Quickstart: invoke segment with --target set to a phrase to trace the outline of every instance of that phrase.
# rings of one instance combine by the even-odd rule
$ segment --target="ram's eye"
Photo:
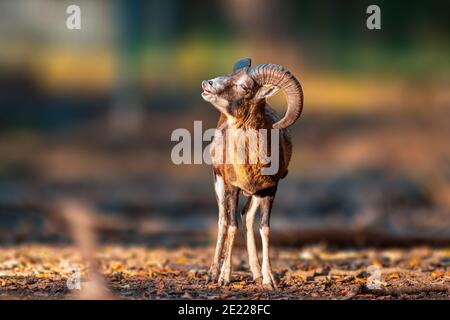
[[[248,89],[247,85],[243,84],[240,84],[241,89],[245,91],[249,90]]]

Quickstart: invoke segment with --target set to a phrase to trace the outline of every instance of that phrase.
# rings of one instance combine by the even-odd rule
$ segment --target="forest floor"
[[[0,138],[0,283],[0,299],[75,299],[87,293],[97,297],[128,299],[450,299],[450,149],[448,143],[450,116],[449,108],[433,109],[426,104],[418,111],[407,104],[404,109],[395,107],[352,114],[311,113],[297,126],[293,126],[291,133],[295,144],[288,177],[280,183],[271,222],[272,265],[279,280],[279,289],[271,292],[264,291],[251,280],[246,254],[241,245],[234,250],[232,284],[224,287],[206,283],[206,274],[213,255],[212,247],[216,234],[212,228],[217,222],[217,209],[209,165],[175,165],[171,160],[170,136],[175,128],[191,128],[193,119],[205,119],[205,128],[215,125],[217,113],[205,113],[204,107],[184,110],[164,107],[164,111],[148,112],[140,128],[128,136],[116,133],[109,123],[106,109],[77,123],[69,121],[66,130],[30,131],[13,130]],[[53,210],[53,202],[68,198],[88,205],[88,210]],[[100,243],[115,243],[107,245],[86,241],[84,220],[86,211],[92,211],[92,234],[97,235]],[[78,247],[93,248],[97,267],[88,269],[84,250]],[[93,270],[98,273],[95,279],[108,289],[100,294],[90,287]],[[68,289],[67,280],[76,278],[78,269],[81,277],[81,291]],[[339,247],[302,244],[325,241]],[[78,246],[62,245],[61,238]]]
[[[279,289],[267,292],[253,282],[248,270],[246,252],[241,248],[236,248],[233,260],[232,284],[221,288],[215,284],[206,282],[206,272],[212,256],[212,247],[180,248],[173,249],[138,246],[103,245],[97,250],[96,259],[101,280],[107,288],[99,298],[130,299],[450,299],[450,250],[446,248],[434,248],[426,247],[374,249],[370,248],[346,249],[330,249],[323,245],[308,246],[300,249],[274,247],[272,251],[273,268],[279,280]],[[74,246],[36,244],[0,248],[0,299],[74,299],[87,290],[87,267]],[[81,277],[81,290],[70,290],[68,287],[78,272]]]

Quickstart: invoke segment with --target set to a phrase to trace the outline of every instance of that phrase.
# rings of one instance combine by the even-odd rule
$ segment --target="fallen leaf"
[[[114,271],[119,271],[117,272],[123,271],[123,266],[121,264],[114,262],[112,262],[110,268]]]
[[[244,285],[242,284],[234,284],[231,286],[235,289],[243,289],[244,287]]]
[[[419,266],[420,264],[420,259],[416,257],[414,258],[412,258],[409,262],[410,266],[413,268],[415,268]]]
[[[377,259],[376,259],[371,263],[374,265],[381,268],[382,266],[383,268],[383,265],[381,261]]]
[[[186,258],[184,256],[180,256],[176,261],[177,264],[185,264],[186,262]]]
[[[366,283],[366,279],[355,277],[354,282],[359,283]]]

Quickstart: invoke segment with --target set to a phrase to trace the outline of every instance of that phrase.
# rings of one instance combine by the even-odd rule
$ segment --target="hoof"
[[[217,282],[217,279],[219,279],[219,268],[215,267],[216,266],[211,266],[208,271],[208,275],[206,277],[206,284],[214,282]]]
[[[263,280],[262,284],[264,289],[267,290],[273,290],[278,289],[278,284],[276,279],[272,273],[269,273]]]
[[[231,274],[231,270],[230,268],[222,267],[218,281],[218,285],[221,286],[225,286],[230,284]]]
[[[218,279],[218,271],[213,270],[213,271],[210,270],[207,275],[206,282],[206,284],[212,283],[216,283]]]
[[[262,285],[263,281],[263,278],[261,277],[259,277],[253,280],[255,284],[260,285]]]
[[[230,280],[221,278],[218,281],[218,286],[222,287],[223,286],[228,286],[230,284]]]
[[[268,284],[264,284],[262,285],[264,290],[267,291],[273,291],[277,288],[271,283],[266,283]]]
[[[212,276],[208,275],[206,279],[206,284],[214,283],[217,282],[217,277]]]

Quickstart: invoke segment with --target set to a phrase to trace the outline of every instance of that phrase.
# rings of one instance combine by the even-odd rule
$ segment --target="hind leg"
[[[272,290],[277,288],[277,283],[272,271],[271,263],[270,258],[269,244],[270,226],[270,217],[272,206],[275,196],[276,191],[276,187],[273,187],[266,190],[261,200],[260,208],[261,212],[261,220],[260,233],[262,241],[262,268],[263,284],[264,288]]]
[[[262,282],[262,276],[261,269],[258,258],[257,253],[255,240],[254,235],[253,226],[256,213],[260,203],[261,198],[254,196],[250,196],[246,204],[241,213],[241,217],[243,222],[244,228],[244,234],[246,239],[248,256],[249,258],[249,266],[253,276],[253,280],[258,283]]]

